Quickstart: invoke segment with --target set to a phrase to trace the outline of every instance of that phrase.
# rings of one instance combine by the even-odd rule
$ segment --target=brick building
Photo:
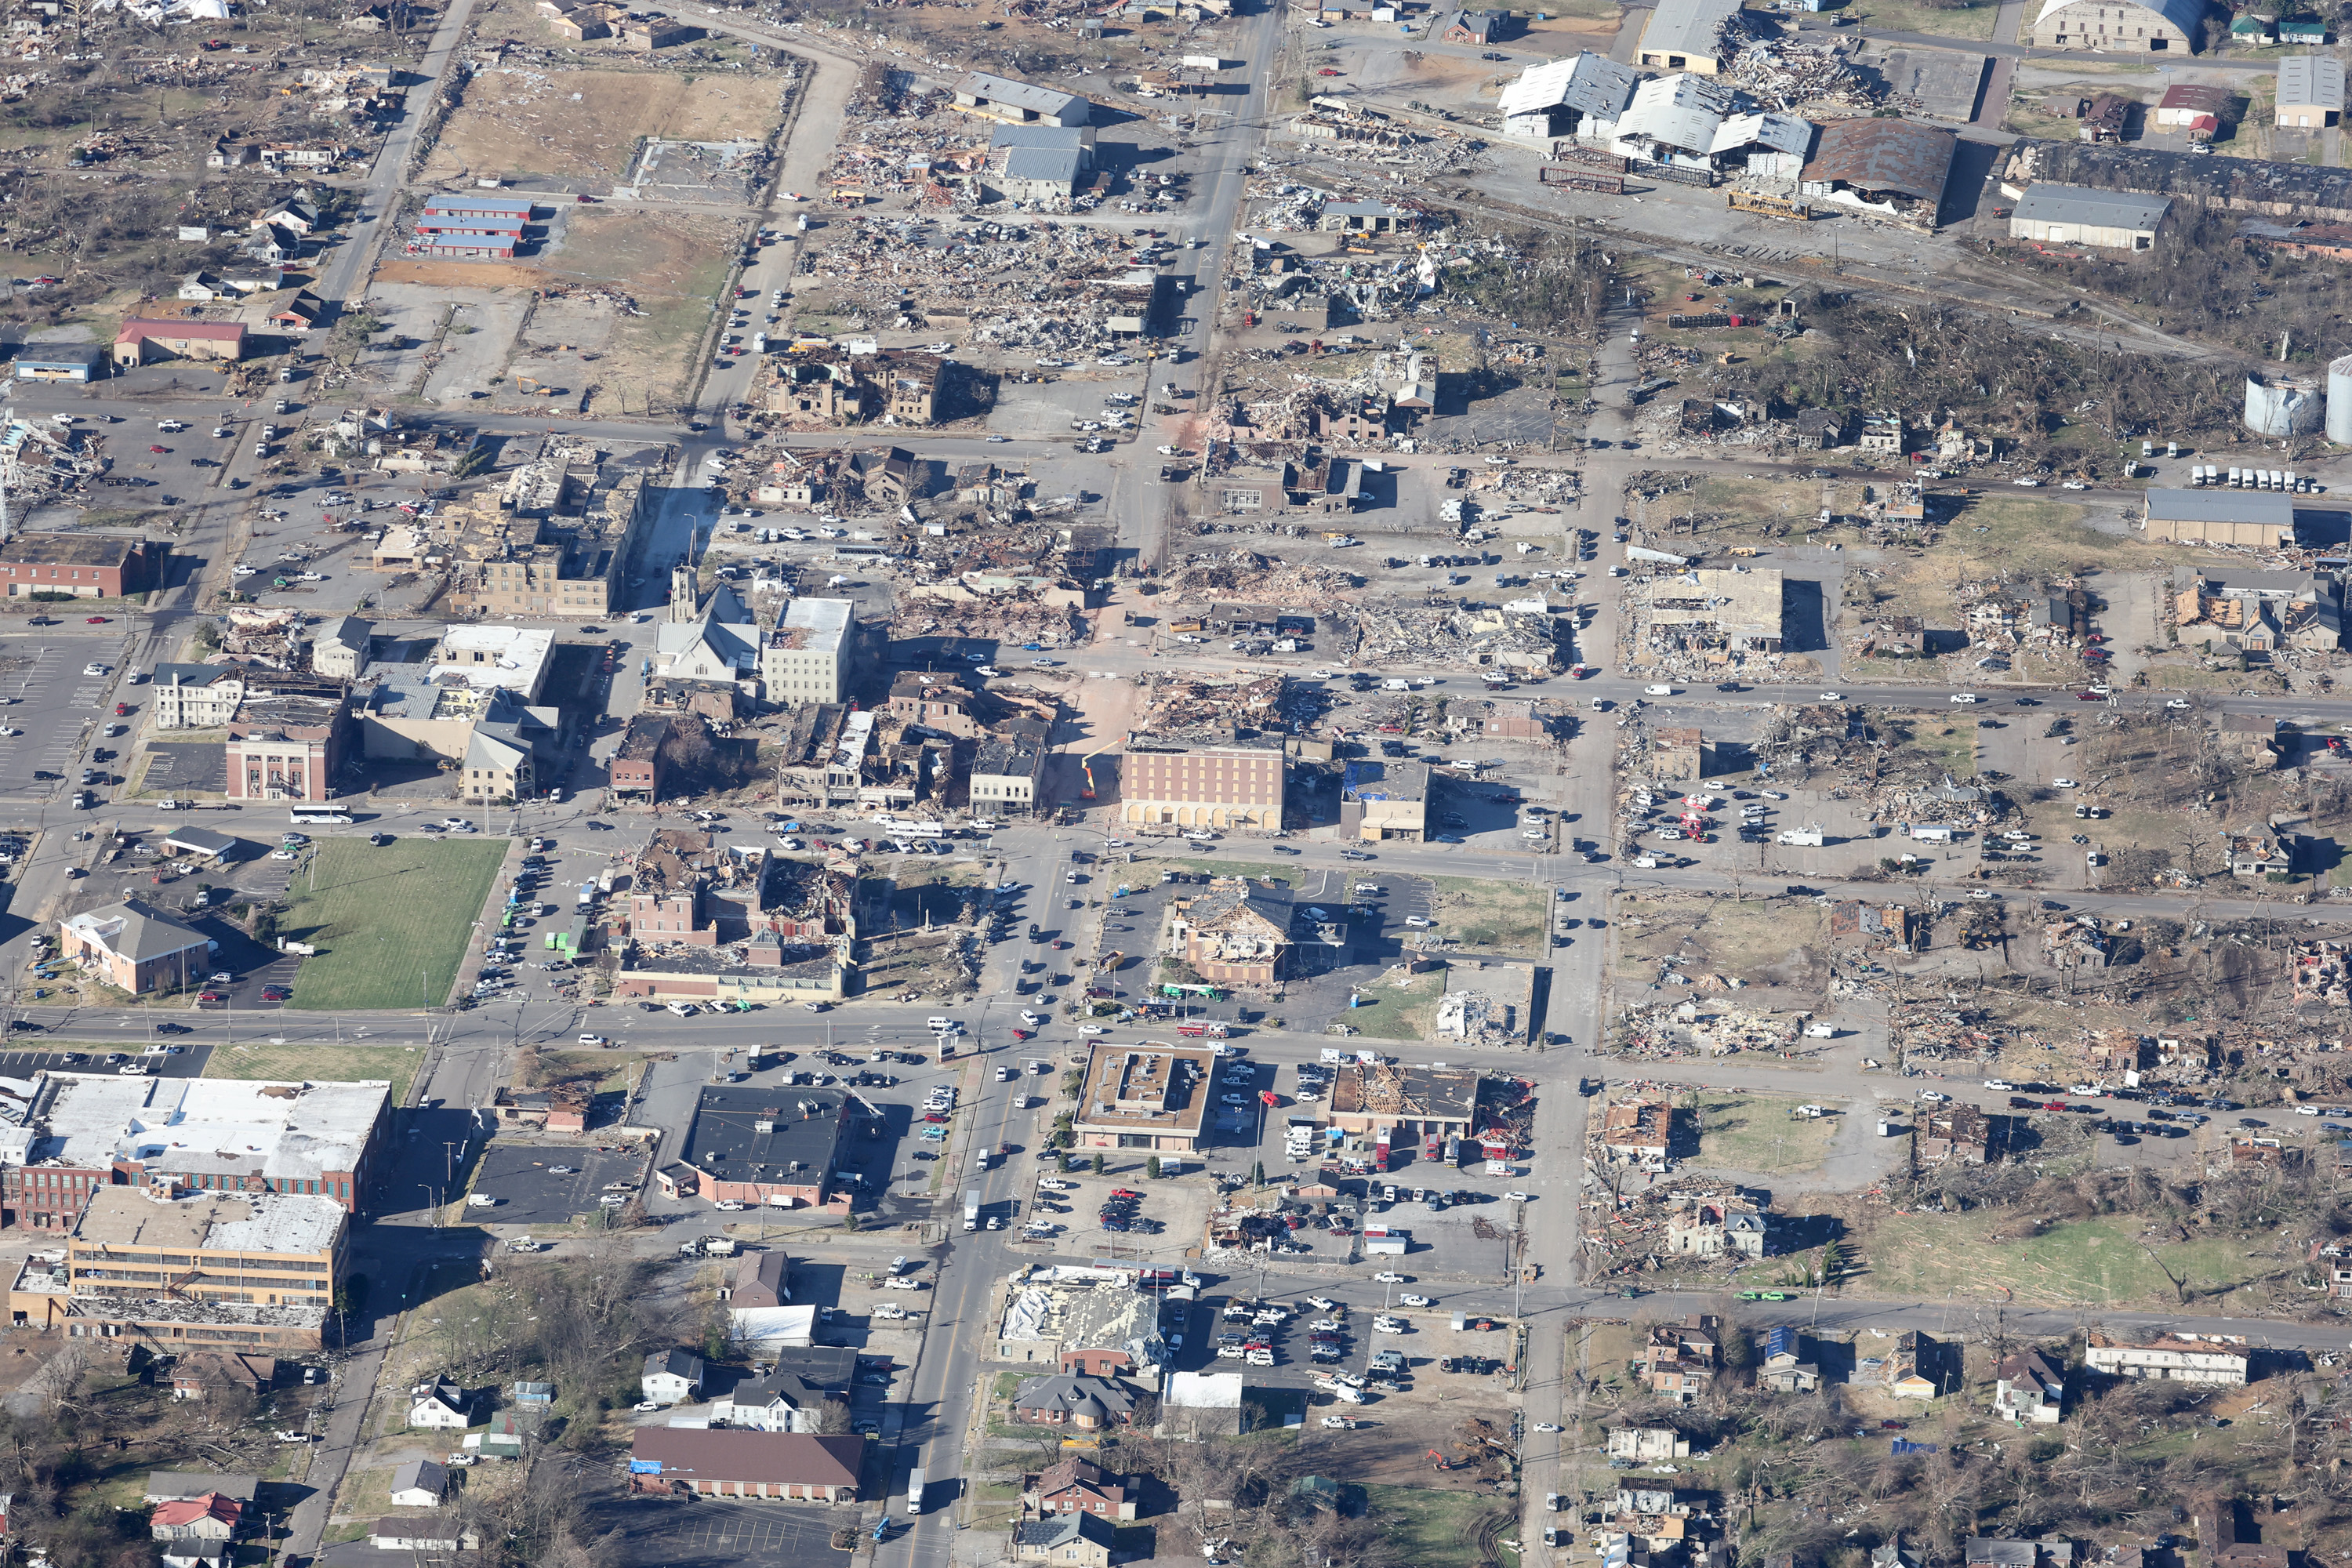
[[[160,586],[170,545],[125,535],[61,534],[19,534],[0,543],[0,580],[5,580],[9,597],[58,595],[79,597],[115,597]]]

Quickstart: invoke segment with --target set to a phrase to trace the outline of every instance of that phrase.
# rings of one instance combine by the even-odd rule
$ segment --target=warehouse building
[[[2074,244],[2134,251],[2150,250],[2171,204],[2168,197],[2128,192],[2103,191],[2083,186],[2041,183],[2028,188],[2011,212],[2010,230],[2011,238],[2060,245]]]
[[[1506,134],[1540,140],[1587,133],[1588,121],[1616,121],[1626,108],[1641,78],[1632,67],[1609,60],[1605,56],[1587,51],[1568,58],[1531,65],[1502,90],[1500,105]]]
[[[2345,71],[2342,62],[2329,56],[2293,56],[2279,62],[2275,89],[2275,125],[2280,128],[2317,129],[2338,125],[2345,107]]]
[[[2293,498],[2279,493],[2220,489],[2150,489],[2147,494],[2143,530],[2150,542],[2199,542],[2267,550],[2294,542]]]
[[[1730,26],[1741,9],[1740,0],[1664,0],[1654,9],[1640,38],[1639,63],[1643,67],[1666,71],[1689,71],[1702,75],[1719,74],[1738,39]]]
[[[953,85],[953,108],[979,117],[1013,123],[1038,123],[1056,127],[1084,126],[1091,117],[1091,102],[1080,96],[974,70],[961,79]]]
[[[19,345],[14,363],[14,375],[24,380],[86,382],[104,377],[108,364],[107,351],[100,344],[38,342]]]
[[[2204,0],[2151,0],[2147,4],[2120,3],[2116,0],[2043,0],[2039,15],[2018,41],[2026,47],[2108,51],[2164,52],[2184,55],[2193,52],[2207,9]]]
[[[1891,119],[1849,119],[1822,125],[1811,160],[1802,169],[1801,194],[1870,211],[1931,229],[1935,225],[1954,160],[1957,138],[1953,132]]]

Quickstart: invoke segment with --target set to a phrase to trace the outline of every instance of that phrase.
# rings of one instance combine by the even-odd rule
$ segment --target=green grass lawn
[[[1387,1540],[1419,1568],[1475,1568],[1485,1559],[1478,1543],[1481,1523],[1489,1515],[1499,1515],[1501,1533],[1516,1534],[1508,1506],[1471,1493],[1391,1485],[1362,1486],[1371,1515],[1381,1522]]]
[[[389,1081],[391,1104],[401,1105],[421,1058],[421,1047],[344,1046],[321,1043],[273,1045],[263,1039],[215,1047],[205,1066],[205,1078],[226,1079],[282,1081]]]
[[[1428,879],[1434,892],[1432,913],[1436,931],[1481,952],[1507,952],[1536,957],[1544,951],[1549,897],[1545,888],[1489,880],[1440,877]]]
[[[1921,4],[1915,0],[1854,0],[1846,12],[1871,27],[1894,31],[1916,32],[1979,41],[1990,39],[1998,16],[1998,5],[1987,0],[1954,7]]]
[[[505,838],[441,843],[418,836],[377,847],[350,837],[322,840],[315,860],[298,872],[281,929],[289,937],[320,946],[320,955],[302,961],[289,1005],[300,1009],[402,1009],[439,1005],[447,999],[467,946],[509,846]]]
[[[1992,1234],[2001,1218],[2015,1219],[2013,1210],[1996,1214],[1888,1215],[1872,1226],[1862,1241],[1868,1269],[1860,1289],[1868,1294],[1921,1299],[1951,1295],[1998,1300],[2006,1286],[2021,1303],[2179,1309],[2179,1297],[2138,1239],[2141,1223],[2128,1217],[2058,1225],[2030,1239],[1995,1240]],[[2249,1257],[2242,1239],[2218,1237],[2162,1245],[2157,1249],[2166,1267],[2188,1279],[2196,1310],[2225,1311],[2228,1293],[2290,1265]]]
[[[1774,1174],[1815,1169],[1826,1159],[1843,1120],[1840,1117],[1796,1118],[1790,1111],[1803,1101],[1793,1096],[1748,1095],[1700,1090],[1696,1109],[1702,1132],[1696,1163]]]
[[[1343,1010],[1334,1019],[1353,1027],[1366,1038],[1422,1041],[1430,1038],[1438,1005],[1446,984],[1449,969],[1440,968],[1414,977],[1404,985],[1377,984],[1367,987],[1360,993],[1371,1005]]]

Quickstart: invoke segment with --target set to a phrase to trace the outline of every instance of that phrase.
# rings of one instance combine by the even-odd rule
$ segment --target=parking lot
[[[615,1561],[631,1568],[671,1568],[675,1565],[738,1563],[770,1568],[824,1560],[833,1530],[856,1521],[854,1510],[829,1510],[820,1505],[779,1501],[739,1502],[709,1499],[657,1503],[615,1495],[600,1497],[591,1506],[593,1529],[601,1536],[610,1531]]]
[[[485,1195],[499,1199],[494,1208],[469,1205],[469,1217],[500,1226],[562,1226],[596,1210],[610,1186],[625,1196],[634,1194],[640,1185],[646,1160],[640,1152],[602,1152],[591,1146],[512,1142],[495,1140],[482,1154],[468,1197]]]
[[[0,793],[47,795],[68,782],[110,694],[126,639],[113,631],[122,624],[110,618],[107,627],[79,628],[107,635],[65,638],[36,635],[0,637],[0,726],[16,732],[0,737]],[[93,661],[109,667],[103,675],[84,673]],[[72,615],[71,606],[63,606],[58,615]]]
[[[1153,1181],[1140,1175],[1139,1161],[1136,1172],[1096,1176],[1082,1168],[1056,1179],[1044,1163],[1032,1198],[1019,1215],[1007,1217],[1005,1225],[1018,1236],[1021,1224],[1038,1219],[1063,1227],[1036,1249],[1081,1256],[1112,1256],[1154,1262],[1177,1262],[1200,1245],[1208,1215],[1217,1203],[1213,1186],[1203,1178]],[[1099,1216],[1115,1189],[1141,1194],[1134,1207],[1136,1216],[1160,1229],[1103,1229]],[[1057,1179],[1070,1184],[1067,1190],[1057,1194],[1044,1187],[1042,1182]]]
[[[78,1049],[0,1051],[0,1079],[29,1079],[38,1071],[105,1072],[134,1058],[144,1063],[154,1077],[183,1079],[200,1078],[212,1050],[210,1046],[192,1045],[181,1047],[176,1055],[163,1050],[151,1056],[144,1053],[149,1041],[142,1038],[144,1031],[110,1026],[108,1032],[130,1037],[118,1042],[77,1040]],[[68,1032],[71,1026],[60,1026],[61,1032]]]
[[[1234,1371],[1247,1363],[1216,1356],[1220,1334],[1261,1339],[1274,1349],[1276,1367],[1251,1369],[1253,1382],[1306,1391],[1310,1403],[1303,1441],[1330,1446],[1368,1468],[1358,1479],[1390,1479],[1368,1471],[1391,1463],[1428,1475],[1425,1454],[1432,1447],[1451,1451],[1459,1443],[1454,1428],[1467,1413],[1480,1415],[1507,1431],[1512,1418],[1510,1392],[1504,1370],[1514,1359],[1517,1335],[1509,1319],[1468,1314],[1469,1322],[1487,1321],[1492,1328],[1454,1330],[1443,1300],[1435,1309],[1329,1310],[1315,1306],[1312,1293],[1274,1300],[1291,1314],[1284,1324],[1267,1328],[1222,1317],[1222,1310],[1238,1293],[1208,1297],[1196,1308],[1178,1364],[1181,1371]],[[1347,1402],[1313,1385],[1334,1373],[1394,1384],[1394,1391],[1366,1387],[1363,1404]],[[1317,1362],[1309,1352],[1318,1323],[1336,1325],[1339,1359]],[[1370,1363],[1384,1352],[1403,1358],[1404,1369],[1376,1373]],[[1374,1319],[1384,1315],[1402,1321],[1410,1331],[1394,1335],[1375,1331]],[[1360,1422],[1352,1432],[1323,1427],[1326,1416]],[[1475,1358],[1476,1370],[1441,1371],[1446,1358],[1463,1367],[1463,1358]],[[1410,1283],[1391,1288],[1395,1294],[1436,1290]]]

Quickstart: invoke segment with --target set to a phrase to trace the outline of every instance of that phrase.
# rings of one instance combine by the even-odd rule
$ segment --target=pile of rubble
[[[1786,1056],[1797,1046],[1810,1012],[1741,1008],[1729,1004],[1690,998],[1675,1002],[1660,1002],[1629,1006],[1610,1022],[1610,1048],[1623,1055],[1662,1059],[1728,1056],[1750,1051]],[[1718,989],[1738,989],[1739,982],[1707,976]]]
[[[1890,95],[1873,75],[1854,67],[1847,58],[1853,45],[1842,38],[1822,43],[1777,38],[1748,40],[1731,57],[1722,73],[1769,110],[1811,119],[1835,119],[1868,114],[1885,105],[1906,114],[1923,112],[1923,104],[1906,95]]]
[[[1444,603],[1416,605],[1367,601],[1338,610],[1337,617],[1354,620],[1355,646],[1352,657],[1358,662],[1423,665],[1445,664],[1545,677],[1565,667],[1569,647],[1567,618],[1545,614],[1517,614],[1499,609],[1464,609],[1448,598]]]
[[[807,256],[803,277],[822,281],[833,300],[830,310],[853,331],[935,329],[968,331],[972,343],[1075,355],[1109,341],[1109,319],[1145,313],[1158,288],[1157,273],[1131,260],[1131,237],[1037,219],[1024,225],[988,223],[958,228],[927,245],[921,218],[855,216],[836,221],[828,242]]]

